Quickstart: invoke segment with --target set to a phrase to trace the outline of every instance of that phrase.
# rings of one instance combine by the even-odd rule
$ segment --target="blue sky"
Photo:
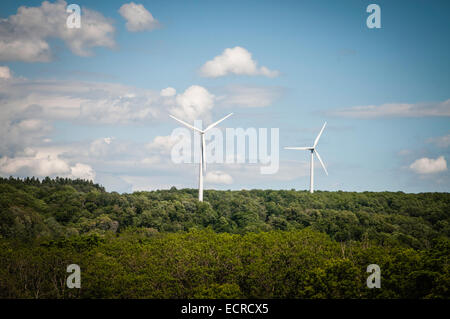
[[[127,1],[76,1],[81,7],[81,29],[72,33],[65,31],[66,3],[51,1],[52,6],[44,6],[41,1],[1,1],[0,46],[0,64],[5,75],[0,71],[0,100],[3,142],[0,146],[0,174],[4,176],[55,175],[74,177],[90,177],[112,191],[129,192],[134,190],[176,187],[197,187],[197,169],[195,164],[173,164],[162,141],[179,125],[167,116],[173,111],[189,115],[180,101],[192,86],[202,87],[196,94],[203,94],[192,118],[203,118],[207,122],[234,112],[220,127],[280,128],[280,169],[277,174],[262,176],[253,165],[212,164],[207,168],[216,173],[207,178],[205,187],[219,189],[263,188],[286,189],[307,189],[309,184],[309,158],[307,152],[283,150],[283,146],[306,146],[313,141],[324,122],[329,122],[317,147],[330,173],[327,177],[316,161],[316,189],[358,191],[450,191],[448,167],[450,139],[450,75],[448,1],[161,1],[136,1],[155,19],[133,31],[126,26],[127,18],[118,11]],[[244,65],[232,66],[225,75],[213,76],[201,72],[207,62],[238,46],[250,54],[256,70],[242,71]],[[368,29],[366,8],[372,2],[381,7],[381,29]],[[167,98],[161,96],[161,89],[173,87],[177,95]],[[19,6],[35,7],[37,11],[18,11]],[[137,14],[136,7],[128,6],[130,15]],[[273,73],[269,76],[260,71],[263,66]],[[43,42],[49,46],[46,50],[38,51]],[[230,176],[225,181],[216,174]],[[84,16],[89,10],[95,14]]]

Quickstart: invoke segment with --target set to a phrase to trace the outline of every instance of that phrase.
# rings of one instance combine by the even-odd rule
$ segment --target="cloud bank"
[[[115,42],[113,38],[115,30],[111,21],[98,12],[82,7],[82,27],[70,29],[66,25],[66,21],[69,14],[66,12],[67,2],[60,0],[54,3],[44,1],[39,7],[29,7],[23,6],[19,7],[16,14],[0,20],[0,61],[48,62],[54,57],[48,41],[51,38],[59,39],[63,41],[68,48],[75,54],[81,56],[87,56],[92,55],[92,48],[97,47],[106,47],[111,48],[115,46]]]
[[[46,176],[56,176],[74,178],[78,178],[90,180],[94,180],[95,176],[95,173],[91,166],[81,163],[77,163],[71,167],[67,160],[60,158],[60,151],[53,149],[45,149],[43,148],[35,150],[36,149],[27,148],[22,155],[11,158],[5,156],[0,158],[0,172],[4,175],[20,175],[45,177]]]
[[[205,181],[210,183],[217,184],[224,184],[229,185],[233,183],[233,178],[228,174],[221,171],[208,171],[205,177]]]
[[[173,164],[170,157],[171,148],[177,141],[170,136],[157,136],[147,141],[136,142],[113,137],[110,130],[119,126],[124,127],[147,126],[171,121],[167,114],[172,114],[190,122],[199,119],[209,122],[216,107],[220,108],[227,104],[247,107],[267,106],[277,94],[262,94],[271,88],[239,87],[227,88],[225,94],[219,97],[204,87],[195,84],[178,93],[172,86],[160,90],[144,89],[115,83],[61,80],[29,79],[11,76],[11,70],[7,67],[1,67],[0,102],[0,176],[34,176],[39,177],[52,176],[91,179],[115,190],[124,191],[147,187],[161,187],[169,185],[179,185],[182,178],[184,187],[196,187],[197,170],[186,169],[190,164]],[[230,185],[237,180],[244,184],[247,180],[248,167],[235,171],[232,176],[223,172],[221,165],[213,164],[211,170],[205,180],[214,185]],[[62,142],[55,134],[60,131],[59,125],[72,125],[77,130],[88,128],[102,129],[106,135],[92,137],[86,140],[74,140]],[[171,122],[174,129],[179,125],[175,122]],[[152,177],[139,180],[150,173]]]

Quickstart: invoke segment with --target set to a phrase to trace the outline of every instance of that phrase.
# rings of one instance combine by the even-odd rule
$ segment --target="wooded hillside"
[[[450,254],[450,195],[446,193],[409,194],[386,192],[377,193],[323,192],[255,190],[247,191],[205,191],[205,203],[196,201],[197,191],[189,189],[120,194],[107,192],[100,186],[87,181],[47,178],[42,181],[33,178],[23,179],[0,179],[0,297],[43,298],[77,297],[92,298],[417,298],[448,298],[450,283],[449,258]],[[65,288],[66,266],[73,263],[79,264],[82,270],[82,289]],[[368,289],[366,285],[366,267],[373,262],[381,267],[382,289]]]

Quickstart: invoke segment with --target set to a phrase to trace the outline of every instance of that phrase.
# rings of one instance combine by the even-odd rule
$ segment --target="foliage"
[[[257,190],[245,191],[206,191],[204,203],[196,201],[196,191],[191,189],[144,192],[129,194],[107,193],[101,186],[81,180],[28,178],[24,179],[0,179],[0,298],[449,298],[450,215],[450,196],[446,193],[405,194],[385,192],[379,193],[321,192]],[[82,274],[81,289],[68,289],[66,285],[66,267],[74,263],[80,265]],[[374,263],[381,267],[382,289],[367,289],[367,266]]]

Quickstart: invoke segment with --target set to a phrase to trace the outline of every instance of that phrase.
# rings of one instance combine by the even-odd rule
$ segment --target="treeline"
[[[196,189],[176,189],[128,194],[109,193],[101,186],[88,181],[64,179],[8,179],[0,178],[0,298],[449,298],[450,276],[450,195],[446,193],[407,194],[400,192],[317,192],[313,194],[296,190],[205,191],[205,202],[198,202]],[[82,275],[81,289],[68,289],[66,285],[66,267],[71,264],[80,264]],[[381,289],[368,289],[366,284],[368,264],[378,264],[381,269]]]
[[[336,241],[373,241],[385,245],[398,245],[420,249],[429,248],[432,240],[440,236],[450,237],[450,195],[446,193],[432,193],[412,194],[385,192],[318,192],[311,194],[305,191],[285,190],[216,191],[212,190],[205,191],[205,203],[196,201],[197,191],[190,189],[175,189],[128,194],[108,193],[100,186],[88,181],[64,179],[11,179],[0,179],[0,236],[7,238],[19,238],[23,240],[32,240],[36,238],[68,236],[93,233],[102,234],[106,232],[120,233],[129,228],[138,228],[149,233],[186,231],[193,228],[210,228],[217,232],[224,232],[240,234],[274,230],[294,230],[308,227],[327,234]]]

